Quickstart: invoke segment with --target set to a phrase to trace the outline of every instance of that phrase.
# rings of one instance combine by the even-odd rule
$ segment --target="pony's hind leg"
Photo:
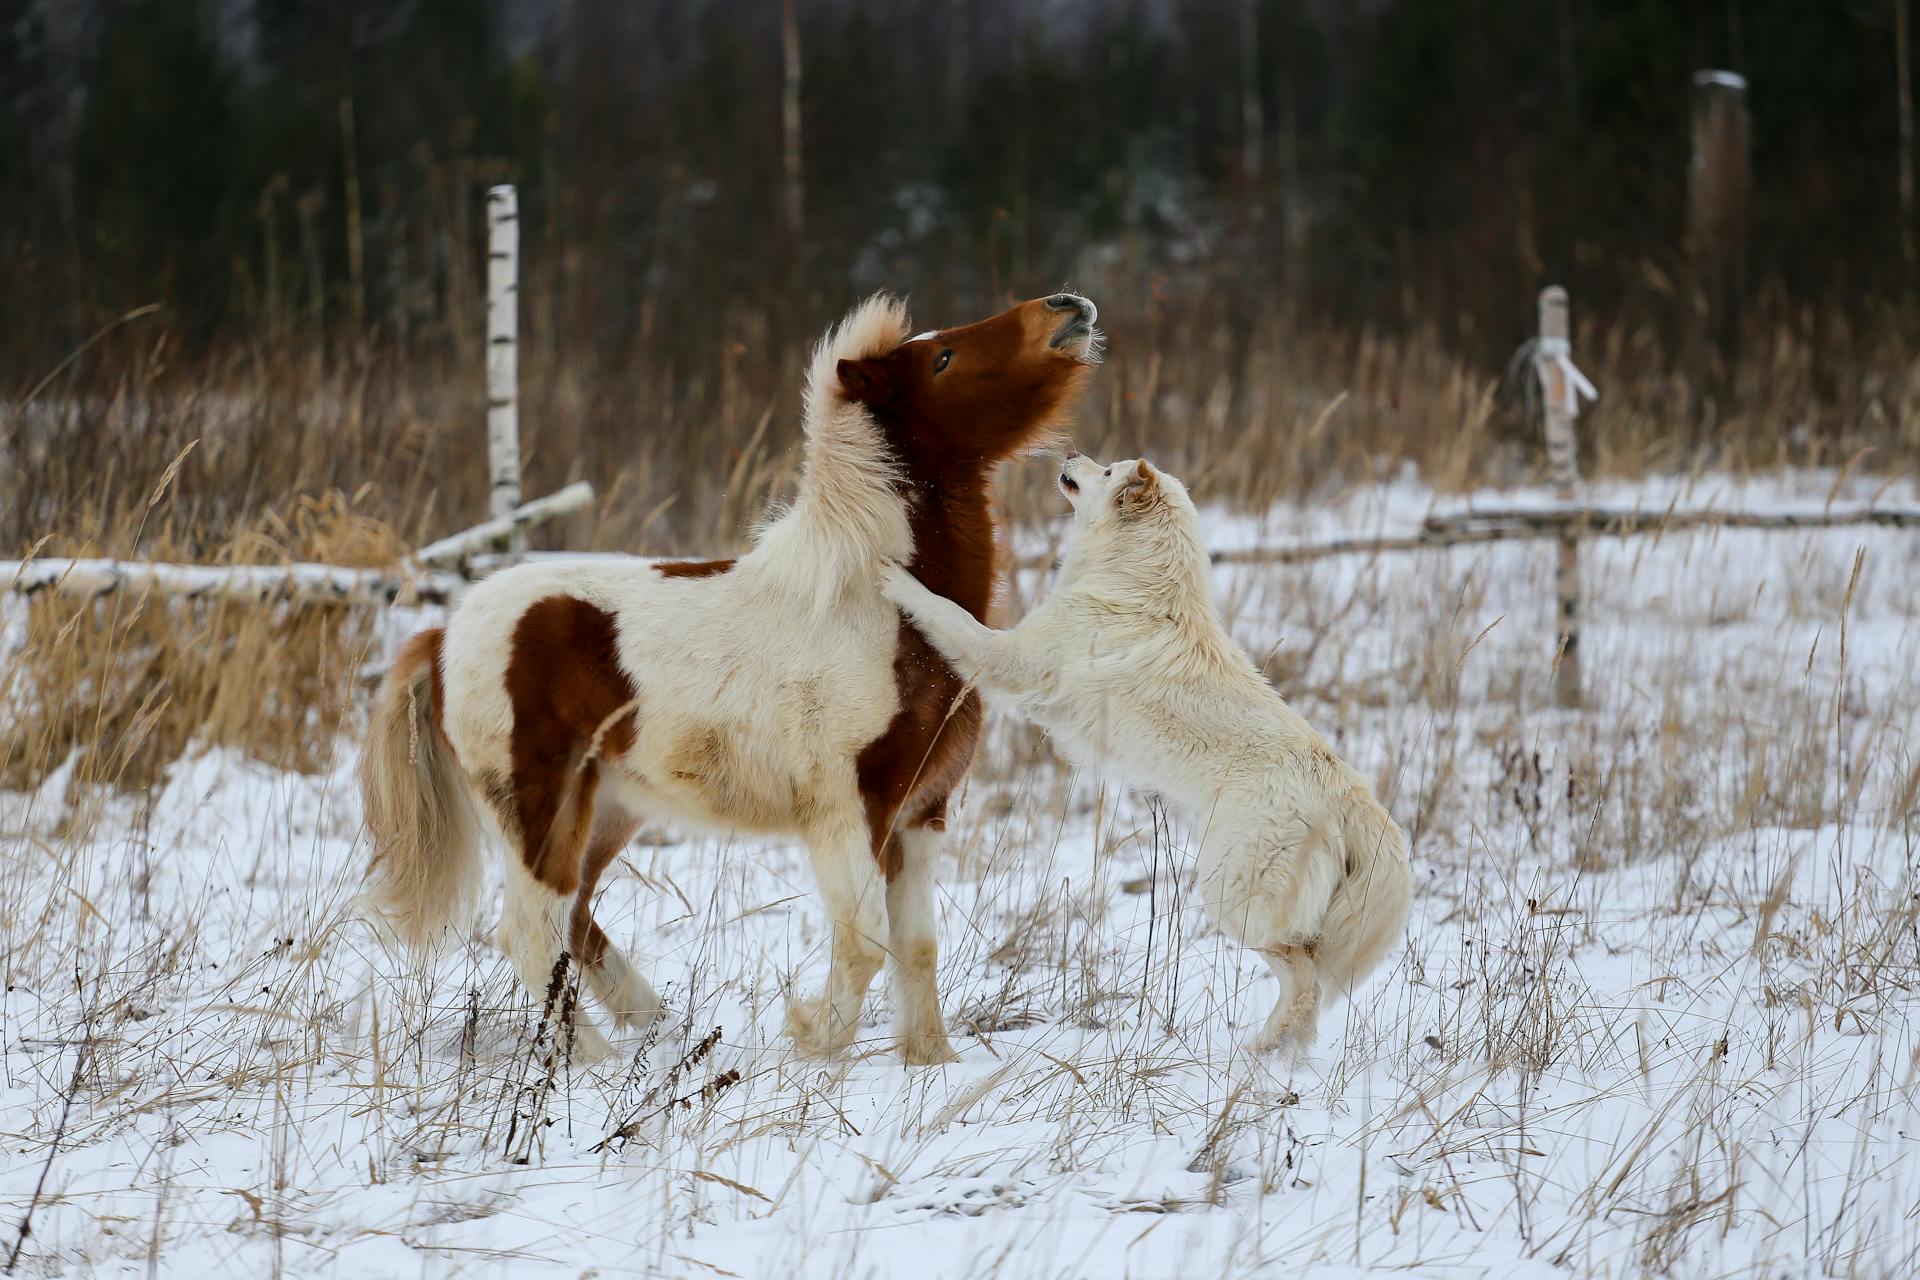
[[[520,858],[509,852],[503,910],[497,934],[498,945],[508,957],[525,988],[539,1001],[550,1001],[547,1017],[555,1016],[565,996],[553,984],[563,951],[571,896],[555,890],[535,876]],[[578,1006],[574,1007],[574,1053],[583,1060],[593,1060],[610,1054],[611,1046]],[[576,975],[572,971],[561,976],[569,983]]]
[[[947,1037],[936,985],[938,946],[933,900],[934,876],[943,831],[931,824],[908,827],[895,833],[901,864],[886,886],[891,984],[898,1045],[903,1061],[909,1064],[944,1063],[957,1058]]]
[[[591,902],[599,879],[638,829],[639,821],[622,812],[605,806],[597,816],[592,836],[583,855],[580,883],[574,896],[569,921],[570,950],[578,957],[587,983],[618,1026],[636,1030],[648,1026],[662,1014],[664,1006],[650,983],[611,941],[591,914]]]
[[[825,991],[817,998],[788,1000],[787,1029],[799,1052],[810,1057],[831,1057],[850,1044],[858,1030],[865,994],[884,960],[886,888],[861,815],[856,813],[850,820],[817,831],[808,841],[813,864],[832,925],[831,969]]]
[[[1321,994],[1317,965],[1311,944],[1282,946],[1260,952],[1285,989],[1252,1044],[1261,1051],[1288,1048],[1303,1050],[1311,1047],[1317,1036],[1317,1024]]]
[[[538,999],[547,1001],[549,1018],[564,1001],[563,990],[553,987],[562,953],[568,949],[570,911],[581,882],[582,861],[591,831],[597,772],[591,763],[568,778],[553,779],[567,784],[549,796],[519,796],[507,828],[518,834],[518,850],[509,850],[502,918],[496,937],[526,987]],[[612,1047],[577,1005],[573,1012],[574,1054],[585,1061],[608,1056]],[[525,803],[530,797],[545,801],[539,807]]]

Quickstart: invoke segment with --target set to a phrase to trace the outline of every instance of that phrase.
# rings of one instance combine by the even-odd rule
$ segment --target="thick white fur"
[[[1198,882],[1209,916],[1223,932],[1265,956],[1287,989],[1254,1043],[1261,1048],[1311,1045],[1323,986],[1345,994],[1399,944],[1410,907],[1410,874],[1404,837],[1367,785],[1271,687],[1227,633],[1212,605],[1207,555],[1191,500],[1178,481],[1136,460],[1107,467],[1076,456],[1068,459],[1061,487],[1075,508],[1074,528],[1058,583],[1048,598],[1011,631],[992,631],[897,567],[888,572],[886,592],[963,674],[977,680],[991,698],[1043,724],[1067,754],[1088,765],[1105,764],[1174,801],[1199,832]]]
[[[889,953],[895,961],[897,1035],[908,1062],[944,1061],[952,1057],[934,988],[931,881],[938,836],[924,832],[907,842],[908,868],[890,892],[876,865],[854,769],[856,753],[885,730],[897,708],[893,663],[899,616],[879,592],[882,565],[912,554],[908,517],[879,428],[864,408],[845,399],[836,374],[837,361],[885,353],[910,332],[902,303],[878,296],[852,312],[814,351],[805,394],[805,454],[799,495],[790,508],[759,530],[753,547],[729,572],[705,578],[667,578],[643,561],[539,562],[489,577],[464,599],[448,623],[444,649],[445,729],[472,786],[509,776],[512,714],[503,680],[515,624],[531,604],[558,593],[578,597],[617,617],[619,658],[638,695],[636,742],[624,755],[601,760],[600,804],[658,821],[713,830],[801,836],[807,843],[833,926],[832,972],[822,998],[790,1003],[789,1027],[802,1051],[825,1055],[846,1046],[858,1028],[864,992]],[[562,945],[561,904],[524,872],[509,874],[500,940],[528,985],[540,993]],[[636,1006],[653,992],[623,957],[609,953],[614,982]]]

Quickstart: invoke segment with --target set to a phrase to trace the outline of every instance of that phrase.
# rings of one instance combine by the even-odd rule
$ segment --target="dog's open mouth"
[[[1059,485],[1063,493],[1070,497],[1079,492],[1079,486],[1068,474],[1062,473],[1059,477]]]

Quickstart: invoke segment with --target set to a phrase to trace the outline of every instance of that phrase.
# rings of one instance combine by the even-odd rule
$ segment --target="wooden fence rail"
[[[1623,536],[1716,527],[1787,530],[1875,524],[1888,527],[1920,527],[1920,507],[1867,507],[1775,512],[1736,510],[1712,507],[1659,509],[1591,504],[1545,507],[1475,508],[1469,513],[1430,516],[1424,527],[1437,530],[1455,529],[1470,524],[1504,524],[1538,529],[1543,538],[1569,526],[1585,524],[1588,535]]]
[[[1588,504],[1564,507],[1485,508],[1430,516],[1419,529],[1406,533],[1331,536],[1209,552],[1214,563],[1225,565],[1295,564],[1342,556],[1375,556],[1510,541],[1558,540],[1565,529],[1578,526],[1584,538],[1647,536],[1725,528],[1797,530],[1853,526],[1920,528],[1920,507],[1855,507],[1810,511],[1763,512],[1715,508],[1663,509]],[[58,558],[0,562],[0,588],[29,596],[43,592],[92,598],[120,591],[149,591],[198,599],[358,605],[397,603],[448,604],[474,580],[516,558],[481,554],[449,559],[460,569],[359,569],[305,562],[279,566],[229,566]],[[1013,567],[1028,571],[1051,569],[1057,556],[1046,553],[1017,557]],[[595,557],[588,553],[534,552],[524,558],[535,563]],[[542,501],[557,501],[586,486],[578,485]],[[497,538],[496,521],[477,529]],[[461,534],[433,546],[458,544]]]

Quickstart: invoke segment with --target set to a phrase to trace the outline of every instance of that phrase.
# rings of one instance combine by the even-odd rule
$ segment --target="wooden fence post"
[[[517,278],[519,237],[516,188],[511,185],[498,185],[488,190],[487,205],[489,229],[487,337],[486,358],[490,484],[490,513],[496,518],[506,516],[521,505],[521,482],[517,411],[517,335],[518,297]],[[524,529],[516,527],[506,540],[510,556],[524,553],[526,542]]]
[[[1692,153],[1688,178],[1688,252],[1692,275],[1691,361],[1696,415],[1707,408],[1706,399],[1720,399],[1739,332],[1740,311],[1744,300],[1751,183],[1747,82],[1741,75],[1725,70],[1701,70],[1694,75],[1691,133]]]
[[[1567,505],[1576,502],[1578,482],[1576,423],[1579,396],[1595,397],[1594,389],[1571,360],[1569,297],[1563,286],[1549,286],[1541,291],[1538,301],[1538,336],[1535,346],[1535,363],[1543,394],[1545,435],[1550,471],[1557,500]],[[1581,594],[1579,545],[1585,522],[1575,521],[1559,530],[1556,581],[1557,631],[1555,701],[1561,707],[1578,707],[1582,696],[1580,637]]]

